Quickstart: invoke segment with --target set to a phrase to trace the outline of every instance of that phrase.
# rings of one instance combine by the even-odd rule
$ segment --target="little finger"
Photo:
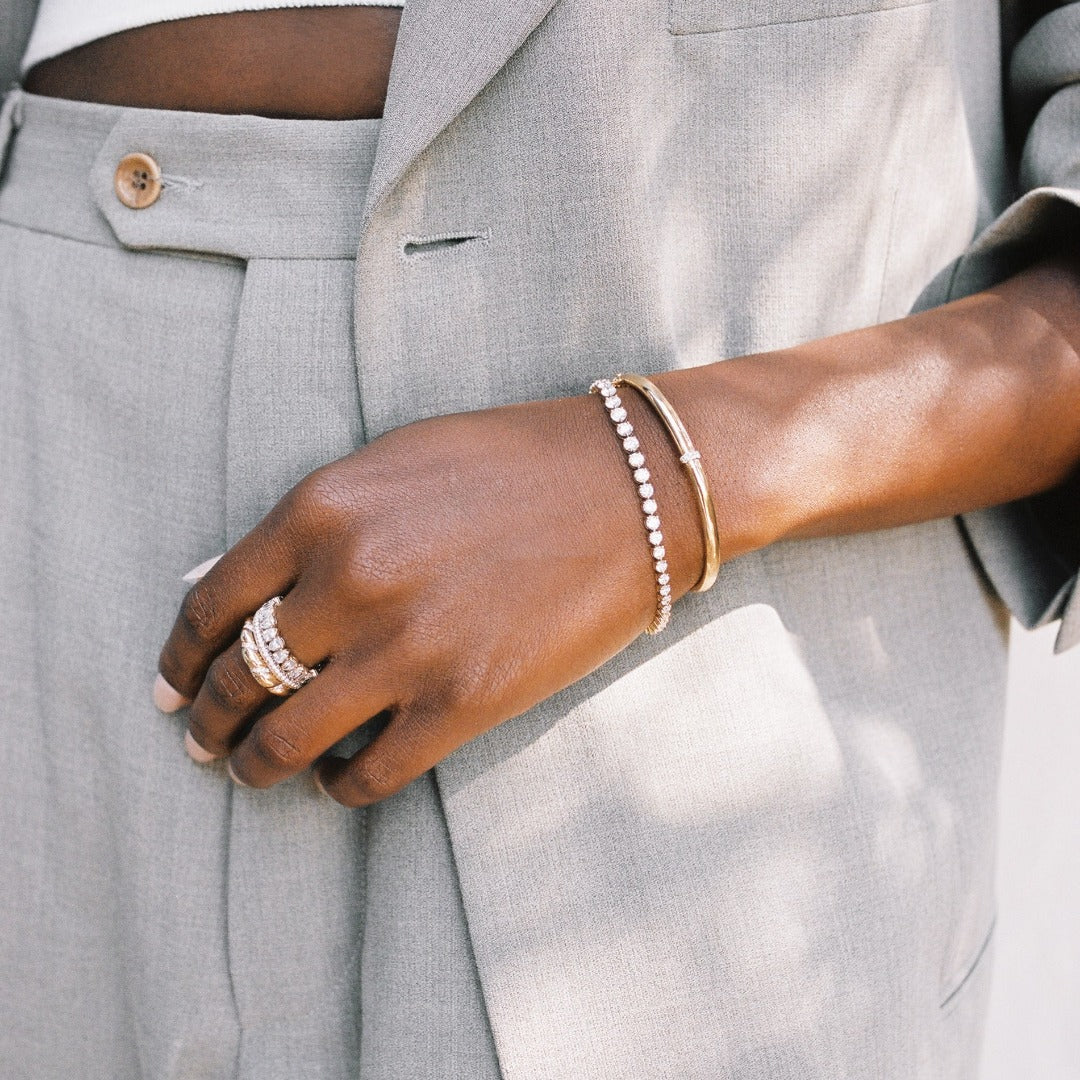
[[[398,792],[449,755],[464,740],[451,738],[447,726],[416,710],[402,709],[370,744],[346,759],[330,757],[319,762],[315,771],[316,780],[325,793],[346,807],[363,807],[382,800]]]
[[[357,669],[340,659],[328,664],[319,677],[306,684],[276,707],[258,718],[232,751],[229,767],[233,779],[247,787],[266,788],[292,776],[311,765],[337,742],[377,715],[394,707],[396,696],[387,679],[376,676],[370,668]]]

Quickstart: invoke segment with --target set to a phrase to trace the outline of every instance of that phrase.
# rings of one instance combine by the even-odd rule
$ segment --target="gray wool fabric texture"
[[[1074,567],[1059,561],[1026,503],[865,535],[778,544],[727,563],[713,591],[681,600],[665,634],[639,640],[586,679],[463,748],[405,792],[364,812],[342,810],[300,777],[263,793],[238,789],[182,752],[183,718],[158,715],[149,701],[157,654],[184,591],[181,574],[238,539],[305,473],[385,431],[427,415],[571,393],[618,369],[650,372],[783,346],[902,315],[997,282],[1063,229],[1080,200],[1080,95],[1070,45],[1080,33],[1080,3],[1048,15],[1014,48],[1007,100],[1026,136],[1018,171],[1006,151],[998,8],[992,0],[407,0],[383,121],[288,121],[114,108],[9,93],[0,116],[0,656],[0,822],[0,1076],[104,1078],[642,1080],[974,1079],[993,951],[995,807],[1010,609],[1029,626],[1061,617],[1060,649],[1080,641]],[[115,164],[132,150],[153,154],[166,178],[162,198],[144,211],[121,206],[111,189]],[[0,75],[12,75],[33,16],[32,1],[0,2]]]

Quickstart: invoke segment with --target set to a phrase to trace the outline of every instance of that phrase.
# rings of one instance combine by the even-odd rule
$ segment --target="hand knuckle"
[[[296,743],[280,733],[270,729],[257,728],[249,738],[251,752],[265,765],[276,772],[295,772],[306,763],[303,751]]]
[[[395,793],[400,785],[396,771],[390,763],[379,757],[365,756],[355,763],[349,774],[349,789],[363,801],[378,801]]]
[[[247,706],[253,699],[251,679],[242,677],[231,662],[223,658],[218,658],[210,668],[205,684],[207,691],[215,705],[226,710],[230,710]]]
[[[459,661],[452,672],[434,680],[423,709],[418,710],[416,722],[429,722],[422,719],[439,713],[454,714],[466,713],[484,698],[490,682],[490,670],[487,664],[478,659]]]
[[[201,583],[197,583],[186,595],[181,606],[180,617],[192,639],[201,644],[208,644],[214,641],[218,633],[218,619],[216,602],[210,589]]]
[[[341,579],[343,586],[354,600],[366,604],[395,595],[398,576],[391,554],[379,544],[372,543],[367,537],[350,542],[344,556],[344,564]]]
[[[419,752],[425,747],[442,740],[451,713],[446,707],[435,708],[428,706],[420,707],[414,706],[401,714],[401,719],[405,726],[404,739],[410,752]]]
[[[306,478],[295,488],[290,501],[290,509],[293,515],[305,520],[316,527],[325,523],[335,521],[348,512],[353,500],[347,484],[331,470],[317,470]]]

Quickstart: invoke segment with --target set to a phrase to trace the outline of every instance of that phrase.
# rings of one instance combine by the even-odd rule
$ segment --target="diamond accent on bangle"
[[[648,482],[651,474],[647,468],[642,467],[635,470],[633,476],[635,481],[640,484],[644,484]]]
[[[626,421],[627,417],[626,409],[620,406],[612,409],[609,415],[614,422],[619,423]]]
[[[659,587],[659,591],[660,595],[666,597],[670,596],[671,590],[670,584],[664,584]]]
[[[667,572],[658,574],[657,581],[659,585],[665,585],[669,584],[670,580],[670,576]]]
[[[640,442],[636,436],[631,436],[623,439],[623,448],[629,452],[633,452],[639,450]]]
[[[638,489],[639,496],[644,499],[650,499],[654,494],[654,490],[653,485],[646,483],[642,483]]]
[[[654,545],[654,548],[661,545],[663,540],[663,534],[658,530],[654,530],[650,532],[648,537],[650,544]]]
[[[636,468],[644,464],[644,455],[639,452],[634,452],[629,455],[628,460],[629,464],[633,467]]]
[[[634,431],[632,424],[628,422],[622,422],[617,424],[616,431],[620,437],[626,437],[632,435]]]
[[[285,648],[285,642],[279,635],[266,642],[268,649],[273,653]]]
[[[668,571],[668,563],[663,558],[655,560],[654,568],[659,575]]]
[[[621,399],[616,395],[609,396],[604,399],[604,406],[611,411],[613,411],[621,407]]]
[[[666,549],[661,545],[658,544],[653,546],[652,553],[655,560],[664,560],[666,553]]]
[[[608,380],[602,380],[593,384],[598,387],[598,392],[605,398],[616,395],[617,391],[615,386]]]
[[[645,514],[650,515],[655,514],[658,508],[655,500],[651,498],[647,498],[642,503],[642,509]]]
[[[695,449],[693,449],[681,455],[679,459],[682,464],[688,464],[692,461],[701,459],[701,455],[699,451]]]
[[[648,531],[652,532],[660,529],[660,518],[655,514],[649,514],[645,519],[645,525]]]

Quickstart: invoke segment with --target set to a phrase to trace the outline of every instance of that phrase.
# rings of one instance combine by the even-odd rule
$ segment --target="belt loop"
[[[4,97],[0,112],[0,182],[2,182],[7,153],[14,134],[22,122],[24,92],[18,83],[13,83]]]

